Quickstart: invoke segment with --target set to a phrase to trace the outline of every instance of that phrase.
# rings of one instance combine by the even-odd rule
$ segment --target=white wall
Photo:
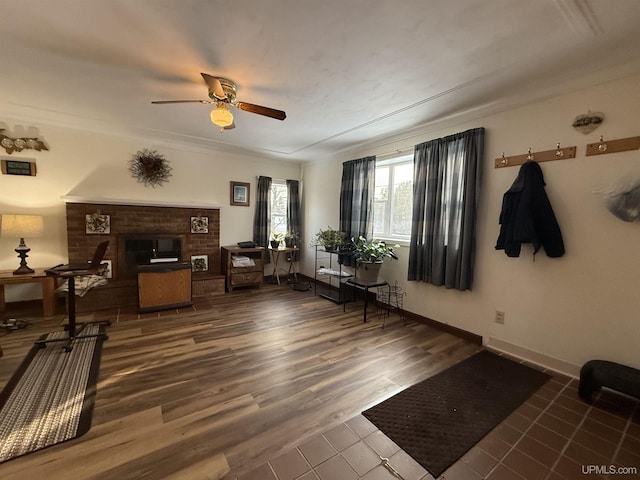
[[[399,249],[400,261],[385,261],[382,275],[391,282],[396,280],[407,292],[405,307],[410,311],[482,335],[488,344],[526,356],[535,361],[575,374],[583,363],[596,357],[640,367],[638,352],[640,341],[640,223],[624,223],[606,210],[600,192],[631,178],[640,179],[640,150],[586,158],[585,145],[598,141],[601,134],[606,140],[640,135],[640,93],[637,87],[640,77],[636,76],[472,121],[451,122],[445,127],[432,127],[408,134],[401,140],[388,139],[365,149],[354,150],[329,162],[319,162],[304,166],[306,214],[305,226],[309,237],[320,228],[338,225],[339,184],[343,161],[409,147],[422,142],[475,127],[486,127],[486,146],[478,229],[476,272],[473,291],[461,292],[406,280],[408,248]],[[509,258],[494,248],[499,230],[498,219],[503,194],[515,179],[519,167],[493,169],[494,159],[504,152],[506,156],[553,149],[558,141],[564,146],[577,146],[577,159],[542,163],[548,194],[562,230],[567,253],[561,259],[550,259],[541,251],[533,262],[531,246],[524,246],[521,258]],[[571,125],[576,116],[589,110],[605,112],[606,118],[601,127],[587,136],[577,132]],[[309,248],[302,271],[313,276],[313,257]],[[495,310],[505,311],[505,325],[494,323]]]
[[[257,176],[264,175],[285,179],[300,179],[301,168],[298,162],[279,162],[262,158],[225,153],[207,152],[182,145],[156,145],[137,139],[111,136],[54,127],[38,125],[39,136],[47,141],[50,151],[25,150],[0,157],[16,160],[34,158],[37,163],[37,175],[33,177],[0,175],[0,213],[44,214],[45,237],[24,240],[31,249],[28,260],[29,266],[46,267],[67,262],[66,213],[63,195],[75,196],[90,199],[106,199],[167,204],[193,204],[221,207],[220,245],[236,244],[239,240],[251,240]],[[172,169],[168,183],[156,187],[146,186],[130,176],[128,162],[132,155],[142,148],[154,149],[164,155]],[[231,180],[251,183],[251,207],[229,206],[229,184]],[[16,269],[19,261],[14,250],[19,240],[0,238],[0,269]],[[5,287],[7,302],[40,297],[39,286],[30,284]],[[11,131],[32,127],[15,119],[0,126]]]
[[[638,76],[471,121],[448,121],[446,126],[427,127],[328,159],[300,167],[297,163],[267,161],[261,158],[195,150],[184,146],[153,145],[139,140],[95,134],[43,125],[22,124],[18,118],[0,126],[11,130],[35,127],[51,148],[49,152],[26,151],[2,158],[36,158],[39,175],[33,178],[0,175],[0,213],[42,213],[45,217],[45,238],[25,240],[32,249],[28,263],[35,266],[47,266],[66,261],[66,227],[63,195],[181,203],[190,202],[221,206],[221,244],[231,244],[251,237],[253,208],[229,207],[229,180],[249,181],[255,194],[256,175],[269,175],[275,178],[302,178],[303,185],[304,246],[320,228],[338,227],[340,181],[343,161],[368,155],[385,153],[480,125],[486,128],[486,154],[479,219],[475,284],[472,292],[460,292],[406,280],[407,248],[399,249],[400,260],[385,263],[382,274],[391,282],[397,280],[408,293],[404,307],[413,312],[482,335],[488,343],[573,372],[588,359],[602,358],[640,367],[637,351],[640,340],[640,253],[640,225],[621,222],[605,209],[599,191],[632,177],[640,178],[640,151],[585,157],[585,144],[597,141],[601,133],[607,140],[640,135],[640,97]],[[528,246],[521,257],[513,260],[494,248],[502,196],[517,174],[517,167],[493,169],[493,160],[503,152],[508,155],[555,148],[556,143],[578,147],[577,159],[542,164],[549,195],[564,236],[567,254],[561,259],[549,259],[541,252],[533,263]],[[137,183],[128,173],[128,159],[140,148],[156,149],[170,161],[173,175],[167,184],[154,188]],[[589,110],[605,112],[606,120],[600,128],[585,137],[570,126],[576,116]],[[16,268],[16,240],[0,238],[0,269]],[[7,301],[39,297],[39,290],[33,286],[7,286]],[[313,253],[308,246],[302,256],[301,272],[313,277]],[[506,312],[505,326],[493,323],[496,309]]]

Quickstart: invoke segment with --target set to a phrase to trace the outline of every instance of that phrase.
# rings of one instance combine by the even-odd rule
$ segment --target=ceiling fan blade
[[[210,104],[215,102],[208,100],[166,100],[164,101],[153,101],[150,103],[155,104],[166,104],[185,103],[195,103]]]
[[[225,130],[230,130],[235,128],[235,124],[234,122],[230,125],[222,128]]]
[[[218,78],[212,76],[205,73],[201,73],[201,74],[207,85],[209,89],[217,99],[222,100],[227,99],[227,96]]]
[[[234,105],[241,110],[249,112],[258,114],[272,118],[280,120],[284,120],[286,118],[286,114],[284,111],[278,110],[271,108],[244,102],[238,102]]]

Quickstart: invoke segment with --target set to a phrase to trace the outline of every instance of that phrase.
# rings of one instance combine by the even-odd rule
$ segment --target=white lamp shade
[[[210,116],[213,123],[221,127],[227,127],[233,123],[233,116],[224,103],[219,103],[217,107],[211,112]]]
[[[38,215],[26,215],[2,214],[0,230],[1,237],[22,238],[42,237],[43,231],[43,217]]]

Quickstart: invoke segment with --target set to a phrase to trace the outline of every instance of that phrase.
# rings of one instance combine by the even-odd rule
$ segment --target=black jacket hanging
[[[523,164],[515,181],[503,197],[502,209],[499,222],[501,226],[496,246],[497,250],[503,249],[508,257],[519,257],[522,243],[531,243],[534,248],[534,256],[542,245],[548,257],[561,257],[565,252],[562,235],[551,205],[545,191],[545,184],[541,168],[536,161],[528,161]]]

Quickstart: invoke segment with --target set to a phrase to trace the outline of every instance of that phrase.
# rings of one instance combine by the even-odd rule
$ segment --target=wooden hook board
[[[640,149],[640,136],[635,137],[631,137],[613,140],[602,140],[596,143],[587,144],[586,153],[587,156],[598,155],[621,152]]]
[[[576,146],[557,148],[552,150],[533,152],[520,155],[505,157],[500,157],[495,159],[495,168],[500,168],[521,165],[527,161],[532,160],[538,162],[542,162],[560,160],[571,159],[576,157]]]

